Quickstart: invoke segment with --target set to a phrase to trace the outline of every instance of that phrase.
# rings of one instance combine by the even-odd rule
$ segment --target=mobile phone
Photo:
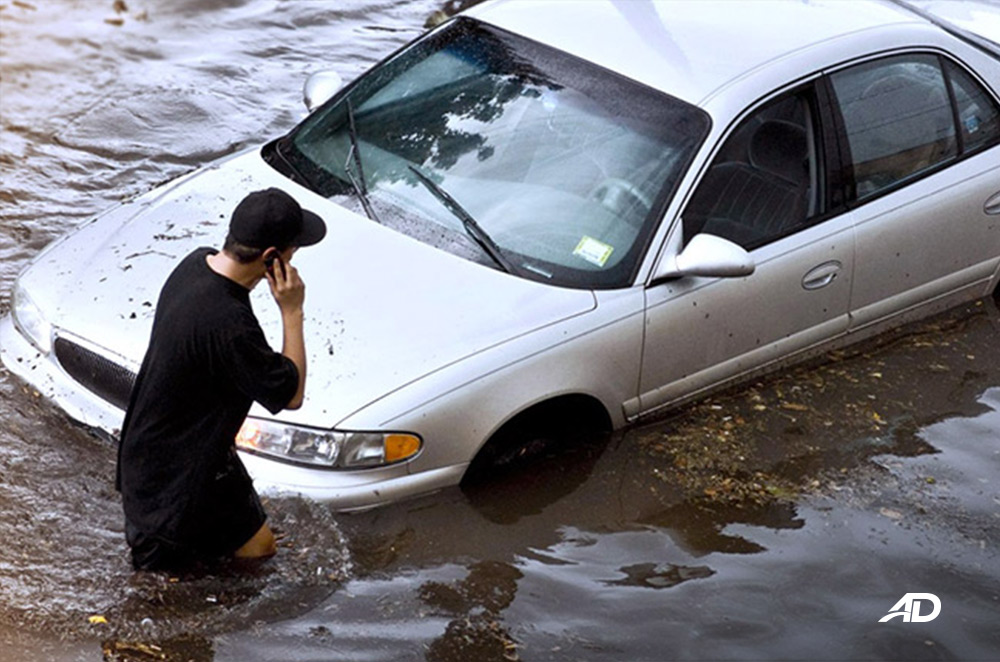
[[[277,262],[281,270],[282,276],[285,277],[285,272],[284,263],[280,255],[277,251],[272,251],[264,256],[265,266],[268,272],[273,278],[275,277],[274,268],[275,261]]]

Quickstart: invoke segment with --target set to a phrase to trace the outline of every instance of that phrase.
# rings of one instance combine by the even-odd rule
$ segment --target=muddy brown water
[[[221,567],[199,576],[140,575],[129,570],[113,476],[114,449],[83,431],[21,381],[0,370],[0,660],[295,660],[997,659],[1000,648],[1000,311],[988,298],[874,342],[713,398],[653,424],[538,457],[532,465],[477,489],[457,490],[350,516],[296,498],[270,500],[273,525],[284,535],[277,559],[252,570]],[[289,128],[302,116],[301,83],[309,72],[328,66],[351,78],[421,30],[441,1],[324,3],[292,0],[0,1],[0,310],[6,310],[15,273],[51,239],[117,201]],[[943,608],[931,623],[879,622],[905,593],[936,594]]]

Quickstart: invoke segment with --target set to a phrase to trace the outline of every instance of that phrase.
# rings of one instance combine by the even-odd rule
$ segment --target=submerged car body
[[[1000,65],[993,42],[943,27],[889,1],[777,3],[663,2],[488,2],[401,49],[322,104],[288,136],[213,164],[106,212],[46,248],[18,277],[11,313],[0,322],[0,355],[5,365],[87,425],[117,435],[135,371],[143,355],[160,286],[174,265],[196,246],[221,244],[232,208],[248,191],[277,185],[325,218],[330,234],[319,246],[300,251],[294,259],[310,288],[306,304],[309,377],[304,407],[272,416],[255,407],[237,443],[259,488],[299,492],[346,509],[370,506],[456,484],[483,449],[556,415],[619,427],[738,380],[995,290],[1000,274]],[[265,291],[256,291],[254,307],[274,345],[280,339],[280,320]]]

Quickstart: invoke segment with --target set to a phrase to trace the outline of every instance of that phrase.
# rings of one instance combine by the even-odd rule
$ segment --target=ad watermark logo
[[[880,624],[886,622],[898,616],[902,616],[903,622],[929,622],[937,618],[941,610],[941,602],[936,595],[928,593],[907,593],[891,608],[890,613],[879,620]],[[928,602],[934,607],[929,614],[922,613],[921,605]]]

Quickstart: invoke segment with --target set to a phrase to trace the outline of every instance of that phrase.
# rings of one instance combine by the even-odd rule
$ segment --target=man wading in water
[[[304,283],[289,262],[298,247],[319,243],[327,230],[322,220],[278,188],[250,193],[234,210],[222,252],[202,247],[189,254],[166,280],[158,302],[149,345],[132,392],[119,447],[116,485],[122,494],[127,539],[135,569],[176,569],[220,557],[259,558],[274,555],[275,538],[265,522],[265,513],[233,442],[254,400],[273,413],[302,406],[306,373],[303,327]],[[280,354],[270,348],[250,305],[249,292],[265,277],[281,313],[284,343]]]

